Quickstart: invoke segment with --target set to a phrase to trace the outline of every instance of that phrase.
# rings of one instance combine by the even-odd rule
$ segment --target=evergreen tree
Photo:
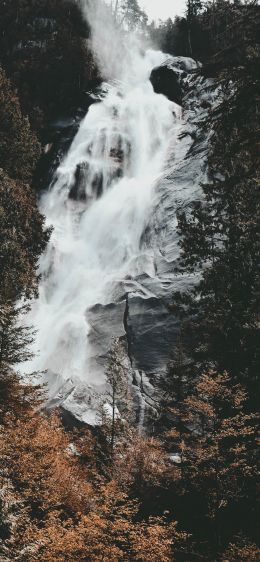
[[[40,155],[40,147],[36,137],[30,127],[28,120],[23,117],[18,99],[10,82],[6,77],[5,72],[0,67],[0,205],[0,302],[4,303],[19,298],[23,295],[30,297],[37,289],[37,277],[36,270],[38,260],[46,245],[50,233],[44,230],[44,221],[38,210],[35,194],[25,182],[31,183],[34,170]]]
[[[129,389],[128,374],[126,366],[124,364],[124,349],[119,339],[115,339],[112,346],[109,354],[108,363],[106,370],[106,375],[108,386],[109,386],[107,396],[106,403],[103,405],[102,418],[103,431],[107,432],[109,440],[111,456],[113,457],[116,444],[117,437],[121,434],[125,424],[128,424],[130,420],[129,417],[132,402]]]
[[[159,379],[157,384],[160,395],[160,401],[158,419],[156,423],[157,430],[161,433],[171,426],[173,422],[173,410],[176,404],[180,404],[184,399],[192,383],[193,379],[192,363],[185,353],[183,344],[180,337],[177,341],[173,351],[172,358],[168,365],[166,374],[165,374]]]
[[[147,24],[148,18],[144,11],[140,7],[137,0],[115,0],[111,5],[116,21],[121,25],[129,30],[133,31],[145,28]]]
[[[52,119],[77,107],[83,90],[90,88],[92,83],[96,82],[98,73],[94,60],[86,41],[89,36],[89,29],[83,18],[79,2],[75,0],[9,0],[0,4],[0,61],[9,77],[15,85],[18,91],[23,113],[29,115],[30,123],[37,132]]]
[[[123,16],[122,21],[127,25],[128,29],[133,30],[144,27],[147,23],[148,19],[145,13],[140,7],[137,0],[123,0],[122,5],[122,10]]]
[[[28,349],[33,340],[33,335],[30,328],[22,324],[22,315],[25,315],[28,311],[29,306],[18,307],[20,306],[15,307],[10,303],[6,303],[1,307],[0,314],[0,369],[1,375],[5,375],[13,365],[27,361],[31,356],[31,355]]]
[[[255,70],[260,52],[245,45],[245,55],[249,64],[244,68],[233,69],[233,83],[230,85],[230,71],[221,77],[222,85],[226,83],[223,102],[211,117],[208,125],[214,127],[209,162],[209,184],[203,185],[204,201],[193,204],[189,210],[179,214],[179,225],[181,256],[178,268],[181,272],[203,271],[201,280],[191,294],[175,295],[175,305],[180,304],[180,311],[185,317],[186,332],[190,335],[192,342],[191,354],[195,361],[205,367],[214,364],[221,370],[227,369],[238,381],[243,380],[253,400],[256,392],[258,353],[258,333],[257,318],[259,273],[257,264],[260,251],[258,230],[259,218],[258,187],[257,122],[256,103],[258,85]]]
[[[41,402],[42,396],[42,390],[37,386],[32,386],[26,379],[22,385],[19,376],[14,370],[15,367],[31,358],[31,354],[29,350],[34,335],[30,327],[24,324],[24,317],[28,311],[28,306],[14,306],[11,302],[1,303],[0,310],[0,424],[25,416],[34,404],[35,408]]]
[[[197,26],[198,22],[197,17],[199,13],[202,8],[202,4],[201,0],[187,0],[187,9],[186,7],[187,14],[187,18],[188,40],[188,48],[189,52],[188,53],[191,58],[193,55],[193,45],[194,35],[196,34],[197,30]]]
[[[169,18],[165,21],[160,21],[158,27],[154,21],[148,26],[149,33],[153,43],[163,51],[167,53],[171,54],[175,56],[184,56],[188,55],[187,36],[187,19],[176,16],[173,22],[171,18]]]
[[[0,303],[3,303],[20,298],[23,296],[30,297],[37,292],[37,264],[39,257],[45,248],[49,237],[49,231],[43,231],[44,221],[37,208],[35,195],[32,191],[29,186],[17,181],[11,180],[4,172],[0,170]]]

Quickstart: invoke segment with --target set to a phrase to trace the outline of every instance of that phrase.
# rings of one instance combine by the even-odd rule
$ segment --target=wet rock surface
[[[37,166],[34,176],[34,186],[38,191],[42,191],[48,188],[52,181],[56,171],[62,160],[68,152],[82,120],[88,111],[91,105],[99,101],[99,87],[100,83],[93,83],[93,89],[88,92],[84,92],[79,96],[78,103],[78,107],[73,109],[71,115],[59,115],[54,119],[44,128],[40,132],[40,139],[43,146],[43,154]],[[77,194],[77,190],[75,190],[75,199]]]
[[[206,132],[203,126],[211,107],[217,102],[218,94],[213,80],[206,79],[197,72],[198,66],[195,61],[178,57],[152,72],[155,81],[163,86],[163,80],[169,84],[175,103],[182,98],[183,111],[174,145],[170,148],[165,169],[154,190],[153,208],[140,240],[140,246],[136,264],[133,268],[138,273],[112,281],[109,292],[109,302],[99,302],[86,310],[85,316],[88,327],[88,349],[89,369],[100,388],[95,390],[89,384],[79,380],[72,379],[65,382],[54,373],[52,382],[51,405],[59,405],[84,422],[95,424],[97,407],[100,401],[99,391],[105,390],[104,367],[113,338],[120,338],[124,341],[127,352],[127,360],[135,403],[138,423],[144,423],[146,408],[153,408],[154,380],[159,376],[163,376],[179,333],[179,322],[170,309],[174,292],[188,290],[196,281],[196,277],[191,275],[181,275],[176,273],[176,264],[180,254],[176,214],[180,209],[185,208],[193,201],[202,197],[200,184],[207,179],[207,160],[210,131]],[[83,187],[87,171],[87,165],[83,164],[75,169],[75,174],[67,196],[73,203],[86,204]],[[112,144],[108,157],[115,163],[115,170],[121,168],[124,160],[124,154],[119,144]],[[71,123],[62,129],[62,139],[75,135],[80,121]],[[91,186],[97,200],[102,193],[102,179],[96,178],[97,186]],[[125,155],[130,150],[126,142]],[[166,79],[170,72],[171,80]]]

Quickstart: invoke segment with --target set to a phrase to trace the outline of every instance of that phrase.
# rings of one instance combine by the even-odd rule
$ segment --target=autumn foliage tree
[[[175,522],[170,522],[161,516],[153,517],[141,515],[139,502],[131,493],[131,488],[128,483],[117,476],[111,479],[100,475],[95,464],[95,440],[87,430],[79,437],[76,433],[65,432],[57,416],[47,418],[32,411],[27,417],[8,424],[0,431],[1,458],[0,462],[5,522],[10,531],[1,537],[0,529],[0,547],[3,553],[12,559],[17,559],[22,562],[47,560],[46,562],[85,560],[116,562],[123,561],[155,562],[159,559],[168,562],[175,560],[175,549],[181,550],[186,543],[187,535],[179,530]],[[9,510],[10,505],[16,505],[15,520]],[[127,455],[123,454],[125,461],[123,471],[128,458]],[[148,474],[150,461],[146,460]]]
[[[231,535],[242,531],[246,520],[254,536],[255,498],[255,488],[257,469],[257,449],[256,445],[257,423],[256,415],[247,412],[247,396],[241,385],[234,385],[230,376],[226,373],[220,374],[212,370],[199,377],[194,386],[194,390],[182,401],[172,408],[172,415],[175,421],[166,436],[167,440],[180,455],[179,478],[176,479],[176,468],[172,476],[177,485],[177,493],[187,497],[189,507],[200,496],[200,501],[197,505],[197,515],[201,528],[205,529],[205,540],[208,535],[211,557],[220,550]],[[234,522],[230,526],[230,519]],[[180,419],[182,424],[180,429]]]

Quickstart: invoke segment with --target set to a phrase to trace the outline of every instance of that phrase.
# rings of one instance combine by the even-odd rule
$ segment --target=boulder
[[[165,65],[163,65],[153,69],[150,76],[150,80],[156,93],[165,95],[169,100],[178,104],[181,105],[182,101],[182,92],[179,79],[179,74],[169,67]]]

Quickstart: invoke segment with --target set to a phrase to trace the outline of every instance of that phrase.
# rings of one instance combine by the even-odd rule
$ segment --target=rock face
[[[133,278],[126,279],[111,297],[111,303],[107,305],[97,305],[88,312],[87,319],[91,326],[90,340],[93,347],[93,369],[97,370],[99,365],[104,364],[107,353],[111,345],[111,336],[123,338],[127,343],[129,365],[132,369],[133,383],[135,391],[136,403],[139,409],[139,420],[146,418],[140,414],[142,408],[147,411],[154,407],[154,381],[159,376],[163,376],[179,333],[179,320],[169,311],[174,292],[189,290],[197,280],[194,275],[175,274],[175,268],[179,255],[179,241],[176,229],[177,223],[176,212],[188,206],[191,201],[201,198],[201,182],[205,181],[207,176],[207,161],[209,136],[202,127],[209,110],[217,102],[219,94],[213,80],[205,79],[192,71],[198,67],[194,61],[179,57],[175,64],[174,71],[169,67],[167,72],[178,78],[178,96],[182,86],[183,118],[177,142],[169,159],[166,176],[162,177],[157,187],[157,201],[150,221],[142,240],[144,251],[147,246],[153,248],[153,261],[142,265],[147,272]]]
[[[169,308],[163,301],[153,296],[145,300],[140,296],[133,296],[130,300],[127,328],[129,343],[129,354],[134,368],[144,372],[149,376],[163,371],[169,359],[172,347],[172,342],[176,340],[176,337],[179,331],[179,322],[173,315],[169,313]]]
[[[99,89],[100,81],[97,81],[93,90],[89,92],[84,92],[80,97],[78,107],[71,116],[58,115],[56,119],[51,121],[45,128],[41,129],[40,134],[41,141],[45,148],[36,168],[33,180],[35,189],[42,191],[48,188],[53,180],[56,171],[62,160],[68,151],[79,128],[80,123],[88,111],[91,105],[99,101]],[[75,181],[74,189],[72,188],[71,197],[75,199],[81,199],[81,192],[78,186],[82,175],[79,169]]]
[[[156,93],[165,95],[169,100],[174,102],[181,106],[182,102],[182,91],[180,83],[180,78],[178,73],[171,68],[165,65],[153,69],[150,76],[150,80]]]
[[[194,60],[177,57],[168,60],[160,67],[156,66],[151,74],[154,87],[177,104],[182,98],[182,110],[153,94],[151,86],[146,79],[144,93],[149,101],[145,114],[152,110],[151,124],[145,141],[141,134],[145,127],[138,129],[140,122],[139,100],[134,97],[133,104],[123,115],[125,125],[119,129],[119,118],[114,109],[115,103],[120,108],[125,101],[113,94],[111,108],[113,116],[112,127],[108,129],[105,146],[107,169],[103,166],[103,144],[104,124],[110,121],[110,105],[91,106],[87,116],[87,128],[82,127],[77,134],[78,139],[60,174],[52,205],[45,210],[51,213],[49,220],[57,222],[54,243],[60,250],[53,259],[50,247],[48,259],[56,272],[55,283],[46,282],[48,300],[53,298],[53,292],[60,283],[66,290],[62,305],[67,310],[68,303],[73,302],[71,312],[59,331],[57,361],[50,357],[53,367],[49,369],[46,381],[50,388],[50,407],[59,405],[85,423],[96,425],[98,407],[107,390],[104,369],[113,338],[124,340],[127,352],[126,361],[139,424],[145,421],[145,411],[154,407],[154,380],[164,374],[179,332],[179,323],[170,310],[174,292],[188,290],[196,282],[195,276],[176,274],[176,264],[180,254],[176,213],[202,197],[200,184],[207,180],[207,161],[210,132],[205,132],[204,123],[210,110],[218,101],[219,93],[213,81],[193,72],[199,67]],[[139,211],[128,215],[134,196],[138,198],[145,183],[145,177],[137,184],[133,181],[134,170],[127,162],[133,158],[137,159],[147,143],[152,154],[166,133],[168,124],[172,135],[166,151],[161,174],[156,176],[146,220],[142,220],[147,208],[141,198]],[[104,194],[98,182],[85,197],[80,195],[85,176],[93,164],[103,171],[107,184]],[[83,369],[83,376],[77,378],[70,369],[67,379],[63,375],[75,347],[75,371],[79,372],[78,354],[80,359],[87,340],[88,370]],[[56,208],[72,217],[72,226],[69,235],[80,225],[81,239],[67,238],[66,221],[61,221]],[[166,104],[168,113],[159,113],[159,118],[167,119],[161,137],[157,138],[155,124],[161,104]],[[130,155],[128,122],[132,120],[136,110],[137,114],[133,129],[138,148],[134,144]],[[128,245],[124,246],[124,237],[132,243],[138,232],[138,240],[130,262],[125,262]],[[101,110],[100,132],[93,150],[93,142],[88,142],[88,132],[96,131]],[[119,188],[110,189],[115,177],[124,166],[124,181]],[[108,270],[104,292],[96,293],[96,287]],[[146,169],[149,173],[153,163],[147,158]],[[79,315],[75,313],[74,301],[80,304]],[[96,203],[88,207],[88,200],[94,196]],[[78,300],[79,290],[83,292],[82,304]],[[88,268],[83,268],[88,250]],[[64,205],[60,205],[60,193],[64,198]],[[114,218],[114,208],[121,210]],[[94,271],[94,284],[89,272]],[[57,309],[58,323],[62,320]],[[95,267],[101,272],[97,278]],[[173,111],[176,119],[171,121]],[[86,305],[85,296],[90,299]],[[75,245],[75,255],[71,250]],[[119,136],[123,143],[118,143]]]

